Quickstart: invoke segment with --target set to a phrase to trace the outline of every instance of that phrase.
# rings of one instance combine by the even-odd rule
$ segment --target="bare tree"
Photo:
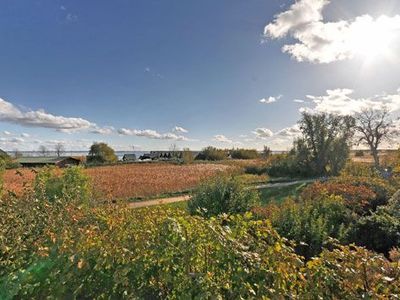
[[[38,150],[41,155],[42,156],[46,156],[48,151],[47,152],[47,148],[43,145],[40,145],[39,148],[39,150]]]
[[[378,149],[382,142],[389,141],[397,134],[394,128],[393,120],[390,117],[388,109],[385,106],[381,109],[374,109],[372,108],[363,110],[355,116],[356,124],[355,128],[358,134],[356,135],[358,138],[358,144],[364,144],[368,146],[374,159],[375,167],[378,168],[380,166]]]
[[[15,157],[16,159],[22,157],[22,153],[16,148],[13,150],[14,155],[14,159]]]
[[[57,143],[55,146],[55,150],[57,157],[59,157],[65,152],[65,148],[63,144],[61,143]]]
[[[174,143],[170,145],[169,150],[171,153],[172,157],[176,157],[177,155],[177,153],[179,150],[178,146]]]

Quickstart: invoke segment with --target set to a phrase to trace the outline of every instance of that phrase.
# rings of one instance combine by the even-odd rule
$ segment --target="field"
[[[135,164],[98,167],[85,169],[85,173],[91,178],[95,197],[101,199],[116,199],[145,198],[170,193],[174,193],[194,188],[199,182],[203,179],[221,172],[227,171],[231,167],[220,164],[204,164],[182,165],[175,165],[162,163],[156,164]],[[4,178],[5,184],[5,189],[20,194],[24,187],[30,187],[35,175],[35,171],[28,169],[19,169],[17,170],[7,170]]]

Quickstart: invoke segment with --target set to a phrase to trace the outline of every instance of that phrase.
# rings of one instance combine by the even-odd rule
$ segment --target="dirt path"
[[[187,201],[190,199],[190,195],[184,195],[182,196],[173,197],[167,198],[162,198],[144,201],[137,202],[133,202],[129,203],[129,207],[132,208],[138,208],[159,205],[168,204],[178,202]],[[256,186],[251,188],[257,189],[270,188],[283,187],[293,185],[300,183],[309,183],[315,181],[315,179],[310,179],[306,180],[300,180],[288,182],[278,183],[272,183],[261,185]]]
[[[180,196],[168,198],[163,198],[150,200],[138,202],[133,202],[129,203],[129,207],[132,208],[138,208],[150,206],[160,205],[178,202],[187,201],[191,198],[190,197],[189,195],[182,195],[184,196]]]

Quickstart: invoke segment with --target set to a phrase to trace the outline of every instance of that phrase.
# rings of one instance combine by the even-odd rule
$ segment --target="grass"
[[[299,183],[288,186],[277,187],[273,187],[262,189],[260,191],[261,205],[265,205],[271,202],[275,202],[280,203],[285,199],[288,197],[294,197],[298,196],[301,191],[308,183]]]

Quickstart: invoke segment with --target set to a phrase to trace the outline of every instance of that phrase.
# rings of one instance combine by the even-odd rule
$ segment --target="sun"
[[[351,50],[355,55],[360,56],[365,60],[369,61],[378,59],[384,57],[390,56],[390,51],[396,37],[390,29],[389,31],[386,25],[379,22],[366,22],[360,24],[352,30],[351,46]]]

